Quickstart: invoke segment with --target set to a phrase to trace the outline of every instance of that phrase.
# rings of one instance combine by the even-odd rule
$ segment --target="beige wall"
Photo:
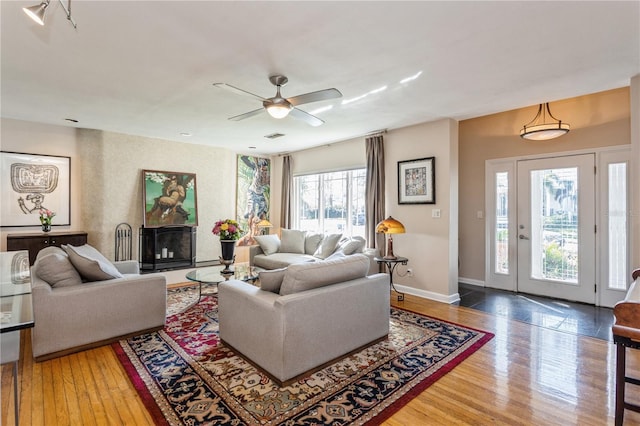
[[[631,79],[630,92],[631,102],[631,133],[632,155],[631,163],[632,165],[632,173],[631,177],[636,186],[632,186],[631,209],[632,213],[631,218],[632,242],[631,264],[632,268],[636,268],[640,267],[640,74],[635,76]]]
[[[105,253],[113,254],[114,250],[113,231],[120,222],[127,222],[132,226],[136,235],[143,221],[143,195],[141,174],[143,170],[154,170],[196,173],[198,218],[196,254],[197,261],[217,259],[220,253],[218,240],[210,231],[217,219],[235,218],[236,155],[227,150],[199,145],[174,142],[93,130],[79,130],[79,150],[82,160],[82,175],[83,223],[89,235],[89,242]],[[135,240],[134,252],[138,245]]]
[[[407,233],[394,236],[394,252],[409,259],[408,266],[399,266],[393,280],[408,292],[445,301],[456,299],[457,287],[457,166],[458,162],[457,133],[457,122],[450,120],[441,120],[386,132],[384,136],[385,155],[386,203],[386,213],[401,221],[405,226]],[[291,154],[293,174],[299,174],[366,166],[365,142],[364,137]],[[436,156],[436,205],[399,205],[397,195],[397,161]],[[441,219],[431,219],[431,211],[436,208],[441,210]],[[281,179],[272,179],[275,192],[280,193]],[[402,276],[410,266],[414,271],[414,277]],[[274,161],[274,169],[281,168],[281,157]]]
[[[81,185],[80,174],[80,167],[76,139],[76,128],[58,126],[5,119],[1,119],[0,124],[0,150],[5,151],[47,155],[54,155],[71,157],[70,165],[71,169],[71,226],[54,226],[53,231],[84,230],[81,216],[81,207],[80,189]],[[6,251],[6,235],[40,231],[40,226],[35,227],[3,227],[0,232],[1,240],[1,249]],[[0,199],[0,203],[6,201]],[[56,222],[54,217],[53,224]]]
[[[530,141],[519,138],[519,132],[523,125],[532,120],[537,111],[537,106],[533,106],[463,121],[459,124],[460,150],[459,174],[460,184],[460,216],[459,221],[460,255],[460,267],[459,274],[462,279],[484,281],[485,257],[485,161],[491,159],[523,156],[628,144],[630,143],[630,99],[629,88],[623,88],[550,103],[551,111],[555,117],[571,124],[571,132],[560,138],[548,141]],[[478,218],[478,212],[482,212],[482,218]]]
[[[168,141],[94,130],[77,129],[2,119],[2,150],[42,154],[66,155],[71,157],[72,177],[72,225],[59,230],[87,230],[89,243],[97,248],[110,259],[114,259],[114,231],[117,224],[127,221],[134,229],[134,258],[137,258],[137,234],[143,218],[141,172],[145,169],[196,173],[199,222],[197,234],[197,261],[217,259],[221,251],[216,237],[210,232],[216,219],[235,218],[236,154],[224,149]],[[6,234],[20,232],[38,232],[39,228],[2,228],[2,247],[6,250]]]

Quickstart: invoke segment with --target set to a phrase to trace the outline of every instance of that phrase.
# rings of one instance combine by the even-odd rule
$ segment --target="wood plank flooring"
[[[386,425],[600,425],[613,424],[615,397],[615,346],[610,342],[551,330],[495,316],[467,308],[452,306],[407,295],[404,302],[392,302],[398,306],[438,318],[493,332],[496,336],[482,348],[388,419]],[[20,425],[153,425],[152,421],[110,345],[39,363],[32,361],[30,338],[30,330],[22,331],[20,373]],[[2,367],[1,390],[1,425],[14,425],[13,379],[11,365]],[[628,372],[640,377],[640,351],[628,351]],[[640,414],[626,410],[625,425],[640,424]],[[640,390],[627,384],[628,399],[640,401]]]

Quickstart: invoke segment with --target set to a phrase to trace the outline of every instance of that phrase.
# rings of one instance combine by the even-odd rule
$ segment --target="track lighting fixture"
[[[50,3],[50,0],[43,0],[40,4],[29,7],[23,8],[23,11],[33,20],[40,25],[45,25],[45,16],[46,10]],[[77,26],[71,15],[71,0],[67,0],[67,6],[60,0],[59,1],[62,7],[66,14],[68,20],[69,20],[75,29]]]

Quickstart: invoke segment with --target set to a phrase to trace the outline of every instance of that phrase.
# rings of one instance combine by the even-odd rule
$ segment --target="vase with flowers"
[[[47,209],[40,209],[39,212],[39,218],[41,223],[42,229],[43,232],[47,232],[51,231],[52,222],[52,218],[57,214]]]
[[[241,238],[244,232],[237,221],[230,219],[223,220],[218,220],[215,224],[212,230],[213,234],[219,236],[222,250],[222,256],[220,257],[220,261],[225,267],[222,272],[223,274],[226,272],[231,272],[229,266],[234,263],[235,257],[234,253],[237,240]]]

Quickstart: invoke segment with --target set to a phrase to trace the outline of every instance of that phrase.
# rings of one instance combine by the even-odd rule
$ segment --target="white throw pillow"
[[[303,231],[287,229],[281,229],[281,243],[278,252],[287,253],[304,254],[305,250],[305,232]]]
[[[254,237],[260,246],[265,255],[270,255],[278,252],[280,245],[280,240],[278,236],[274,234],[270,234],[268,235],[263,235]]]
[[[324,237],[324,234],[314,233],[307,233],[305,237],[305,249],[304,253],[306,254],[313,255],[317,249]]]
[[[277,294],[280,290],[281,285],[285,275],[286,268],[281,268],[279,269],[260,271],[258,275],[259,276],[260,288],[265,291],[269,291]]]
[[[340,246],[339,250],[343,252],[346,255],[350,255],[356,253],[360,253],[363,251],[365,244],[365,240],[361,237],[356,236],[352,238],[345,240]]]
[[[321,259],[325,259],[331,255],[335,251],[340,240],[343,234],[331,234],[324,237],[320,245],[313,256]]]
[[[77,247],[70,245],[61,245],[69,257],[70,261],[83,278],[89,281],[96,281],[107,280],[117,278],[122,278],[123,276],[114,265],[92,246],[87,244]]]
[[[34,266],[37,276],[55,288],[78,285],[82,283],[81,277],[72,264],[66,254],[62,253],[52,253],[38,258]]]

